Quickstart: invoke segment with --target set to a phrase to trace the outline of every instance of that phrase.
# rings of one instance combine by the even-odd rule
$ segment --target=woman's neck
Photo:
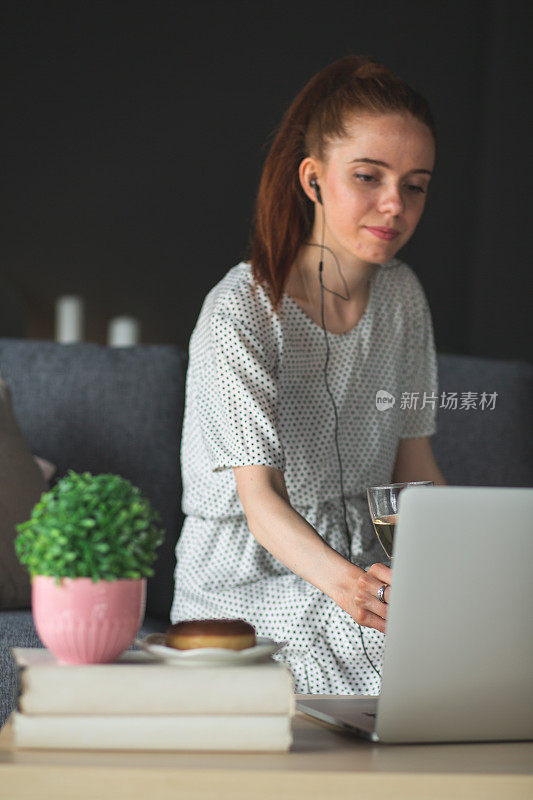
[[[364,262],[344,266],[329,247],[324,247],[323,252],[320,246],[310,242],[301,248],[290,272],[291,285],[294,290],[309,303],[313,305],[320,303],[321,291],[319,272],[319,264],[323,254],[322,282],[324,287],[324,301],[336,307],[342,307],[344,303],[352,301],[359,303],[367,298],[368,294],[369,279],[379,265]]]

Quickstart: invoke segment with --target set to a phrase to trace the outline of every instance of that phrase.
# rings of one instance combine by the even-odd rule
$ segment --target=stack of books
[[[15,745],[22,748],[146,750],[287,751],[292,743],[291,718],[294,713],[294,679],[287,666],[272,660],[254,664],[234,666],[177,666],[156,661],[141,651],[127,651],[114,664],[60,665],[47,649],[13,647],[12,652],[18,667],[19,692],[18,706],[12,717]]]

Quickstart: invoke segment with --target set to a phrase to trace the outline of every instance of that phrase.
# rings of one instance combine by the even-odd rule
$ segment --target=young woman
[[[254,625],[258,634],[288,643],[275,657],[291,666],[298,693],[378,693],[391,574],[371,525],[366,497],[366,486],[406,480],[445,482],[432,454],[429,437],[435,432],[437,385],[436,356],[430,315],[424,292],[412,269],[394,256],[413,234],[423,212],[435,159],[435,126],[426,100],[374,59],[353,55],[335,62],[313,77],[296,97],[283,119],[265,162],[257,198],[249,258],[230,269],[206,297],[190,341],[182,447],[183,510],[186,517],[177,547],[176,587],[171,619],[240,617]]]

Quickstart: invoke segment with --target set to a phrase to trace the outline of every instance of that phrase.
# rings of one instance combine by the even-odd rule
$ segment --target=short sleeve
[[[202,435],[212,471],[218,471],[229,467],[259,464],[271,466],[285,470],[285,455],[278,432],[277,417],[278,394],[276,372],[277,354],[274,347],[269,345],[268,332],[255,333],[251,328],[230,315],[214,311],[209,318],[208,348],[198,388],[198,410]]]
[[[407,328],[408,334],[406,344],[406,367],[400,405],[402,416],[400,438],[431,436],[436,432],[436,420],[438,404],[438,377],[436,352],[430,311],[424,291],[417,277],[412,273],[413,284],[409,292],[409,322]]]

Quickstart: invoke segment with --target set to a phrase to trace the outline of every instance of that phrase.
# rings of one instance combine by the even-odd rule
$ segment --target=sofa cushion
[[[180,348],[168,345],[142,345],[124,348],[113,348],[87,343],[65,345],[47,341],[0,339],[0,369],[11,386],[15,413],[33,452],[57,465],[56,481],[69,469],[99,473],[109,472],[122,475],[143,491],[160,514],[166,533],[165,542],[159,547],[154,577],[148,580],[147,615],[168,620],[174,587],[173,573],[175,564],[174,550],[183,520],[181,509],[181,477],[179,459],[187,356]]]
[[[0,609],[28,608],[30,604],[30,582],[28,570],[21,565],[15,552],[13,543],[17,533],[15,525],[28,519],[33,507],[47,487],[41,471],[32,456],[28,445],[24,438],[13,413],[11,393],[9,387],[0,374]]]
[[[522,487],[533,486],[533,366],[526,363],[466,356],[438,354],[439,378],[439,403],[436,435],[431,439],[437,462],[448,482],[455,485],[472,485]],[[459,402],[457,409],[441,407],[442,392],[446,394],[445,405],[448,401],[450,393],[457,393]],[[461,408],[461,394],[471,392],[477,408]],[[496,394],[494,403],[482,409],[479,402],[482,394]]]

